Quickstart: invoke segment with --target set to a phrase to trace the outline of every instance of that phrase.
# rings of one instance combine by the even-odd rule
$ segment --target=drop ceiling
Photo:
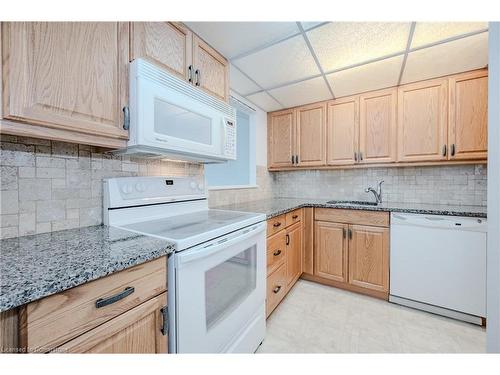
[[[488,61],[488,22],[255,22],[187,22],[189,27],[230,60],[230,81],[231,89],[265,111],[272,111],[318,101],[331,99],[358,93],[390,87],[402,84],[485,67]]]

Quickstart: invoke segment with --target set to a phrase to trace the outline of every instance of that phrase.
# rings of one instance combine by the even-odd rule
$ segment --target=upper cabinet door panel
[[[358,149],[359,115],[359,97],[351,97],[330,101],[327,105],[328,110],[327,119],[327,164],[332,165],[347,165],[356,163],[355,154]]]
[[[190,30],[178,23],[168,22],[132,22],[130,26],[131,30],[130,38],[131,44],[131,60],[138,58],[145,58],[150,60],[167,68],[173,73],[186,80],[188,79],[188,68],[192,63],[192,34]]]
[[[394,162],[396,159],[397,131],[396,123],[397,101],[397,89],[390,89],[366,94],[360,96],[360,130],[359,141],[361,157],[363,163],[381,163]]]
[[[326,104],[320,103],[321,104],[310,105],[297,108],[296,113],[296,133],[297,137],[296,141],[299,166],[313,166],[324,165],[326,160],[326,139],[325,135],[326,119]]]
[[[194,78],[195,84],[204,90],[222,100],[227,101],[229,100],[229,62],[221,55],[201,39],[195,35],[193,37],[193,63],[195,71]]]
[[[293,147],[294,131],[295,119],[293,110],[282,111],[268,114],[268,161],[269,167],[287,167],[292,166],[292,156],[294,151]]]
[[[487,155],[487,125],[488,113],[487,109],[488,95],[488,72],[484,70],[460,75],[449,79],[450,90],[449,91],[450,106],[449,117],[449,131],[450,159],[486,159]]]
[[[398,91],[398,161],[429,161],[446,159],[444,149],[447,143],[447,112],[448,108],[447,87],[447,79],[421,82],[400,87]]]
[[[126,139],[129,133],[122,128],[123,121],[122,110],[128,99],[128,58],[129,54],[128,23],[79,22],[56,23],[52,22],[15,22],[2,24],[2,45],[4,86],[3,91],[3,100],[4,118],[25,121],[29,123],[94,135]]]

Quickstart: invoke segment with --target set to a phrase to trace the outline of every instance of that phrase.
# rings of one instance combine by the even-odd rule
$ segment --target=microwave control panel
[[[234,120],[224,119],[225,125],[225,131],[224,154],[226,158],[232,159],[236,159],[236,124]]]

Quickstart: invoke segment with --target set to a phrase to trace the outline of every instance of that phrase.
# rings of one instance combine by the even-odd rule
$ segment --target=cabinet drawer
[[[268,220],[267,221],[267,236],[269,236],[285,228],[286,224],[285,219],[285,215],[280,215],[275,217]]]
[[[267,281],[267,292],[266,311],[266,315],[269,316],[286,294],[286,286],[287,282],[286,273],[286,264],[284,263],[274,272],[268,276]]]
[[[285,230],[283,230],[267,238],[267,271],[268,275],[276,269],[283,263],[285,259],[286,249],[286,235]]]
[[[20,339],[22,346],[30,349],[28,350],[48,351],[75,337],[84,333],[165,291],[167,280],[167,270],[166,257],[157,259],[82,285],[31,303],[24,307],[21,312]],[[130,289],[125,297],[114,302],[98,308],[95,302],[101,299],[101,301],[124,292],[127,288],[134,288],[132,294]]]
[[[377,226],[382,227],[389,227],[389,212],[384,212],[368,211],[330,208],[317,208],[315,211],[315,220],[324,221],[353,224]]]
[[[293,224],[302,220],[302,209],[298,209],[296,210],[295,210],[286,214],[285,218],[286,226],[287,227]]]

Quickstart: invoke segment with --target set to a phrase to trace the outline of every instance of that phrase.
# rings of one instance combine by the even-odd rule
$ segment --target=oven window
[[[208,117],[203,116],[191,111],[156,98],[155,98],[154,121],[154,129],[155,133],[169,137],[173,137],[207,145],[212,145],[212,120]]]
[[[228,314],[243,302],[256,288],[256,244],[222,263],[205,272],[205,296],[206,318],[206,326],[208,331]]]

